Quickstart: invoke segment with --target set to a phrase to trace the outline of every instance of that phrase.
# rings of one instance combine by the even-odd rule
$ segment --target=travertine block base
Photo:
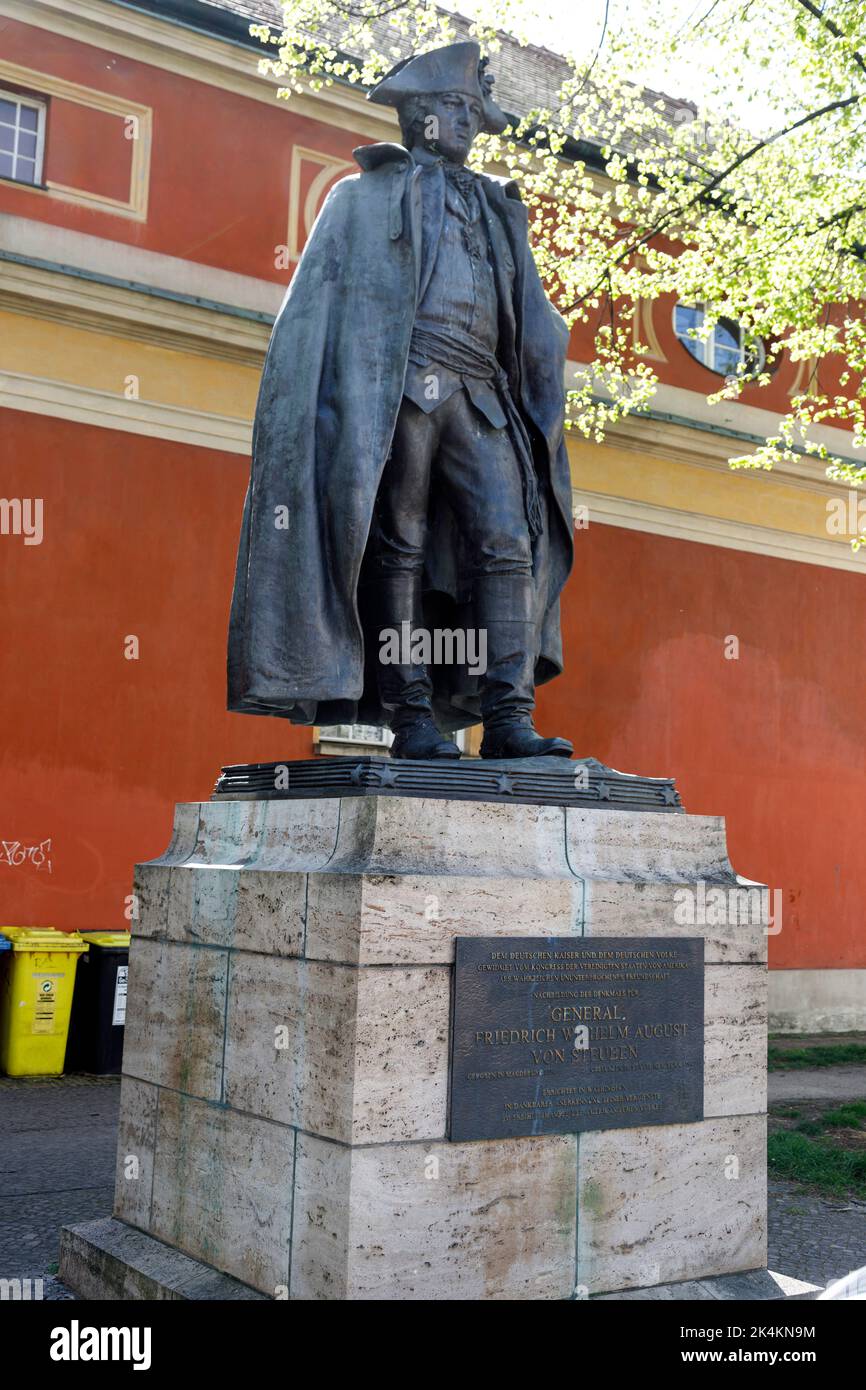
[[[579,1278],[590,1294],[659,1284],[760,1267],[766,1264],[766,1117],[762,1114],[747,1114],[689,1124],[591,1132],[579,1136],[580,1219],[578,1235]]]
[[[754,1269],[765,1264],[766,939],[761,888],[737,879],[727,860],[723,821],[710,817],[372,797],[363,799],[210,803],[179,807],[173,843],[162,858],[137,870],[138,911],[131,954],[115,1216],[270,1297],[313,1299],[559,1299]],[[694,1124],[455,1144],[446,1140],[449,1016],[454,936],[704,936],[706,943],[705,1119]],[[683,919],[683,892],[699,884],[728,893],[740,887],[752,920],[707,925]]]

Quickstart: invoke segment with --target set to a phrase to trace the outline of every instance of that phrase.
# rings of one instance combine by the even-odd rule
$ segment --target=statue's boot
[[[460,759],[461,751],[457,744],[442,735],[435,724],[431,714],[405,723],[397,723],[395,718],[390,725],[396,734],[390,752],[391,758],[410,759]]]
[[[409,635],[422,626],[421,589],[419,576],[406,572],[382,575],[377,582],[375,594],[375,622],[379,636],[378,686],[381,704],[390,714],[390,726],[395,736],[390,752],[391,758],[410,759],[458,759],[461,755],[460,747],[439,732],[432,715],[432,683],[424,665],[383,661],[384,631],[389,630],[396,633],[400,642],[404,641],[404,623],[410,624]]]
[[[481,680],[481,712],[485,728],[479,756],[486,759],[499,759],[550,756],[571,757],[574,749],[569,741],[557,737],[545,738],[534,730],[532,720],[535,702],[534,678],[537,643],[537,628],[533,613],[533,587],[530,577],[510,575],[486,575],[475,581],[475,607],[479,628],[487,632],[487,669]]]
[[[529,724],[518,724],[484,733],[479,754],[483,759],[511,759],[544,756],[572,757],[574,752],[571,742],[560,737],[543,737],[535,731],[530,720]]]

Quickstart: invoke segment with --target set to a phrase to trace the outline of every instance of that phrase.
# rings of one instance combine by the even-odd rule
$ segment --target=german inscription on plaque
[[[457,937],[452,1038],[449,1134],[453,1141],[561,1133],[694,1121],[703,1117],[704,938],[475,938]]]

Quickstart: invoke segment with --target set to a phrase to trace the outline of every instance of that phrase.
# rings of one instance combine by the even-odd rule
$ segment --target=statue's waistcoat
[[[422,166],[419,178],[422,201],[422,254],[426,273],[420,285],[415,325],[438,330],[460,341],[477,345],[483,352],[496,353],[499,340],[499,322],[502,315],[512,316],[511,298],[515,268],[501,221],[494,213],[491,219],[474,175],[462,169],[456,177],[446,175],[444,186],[444,212],[441,217],[435,178],[441,165]],[[428,414],[464,385],[473,403],[494,427],[501,428],[506,422],[502,406],[490,383],[452,371],[434,352],[425,351],[412,342],[403,393]],[[495,265],[503,271],[502,282],[507,288],[507,302],[500,307]]]

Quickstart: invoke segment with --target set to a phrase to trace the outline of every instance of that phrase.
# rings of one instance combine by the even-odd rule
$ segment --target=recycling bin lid
[[[80,933],[81,938],[89,944],[103,947],[120,948],[128,949],[130,945],[131,934],[127,932],[94,931]]]
[[[15,951],[61,951],[83,953],[88,947],[77,932],[63,932],[53,928],[0,926],[0,932],[9,942],[10,947]]]

